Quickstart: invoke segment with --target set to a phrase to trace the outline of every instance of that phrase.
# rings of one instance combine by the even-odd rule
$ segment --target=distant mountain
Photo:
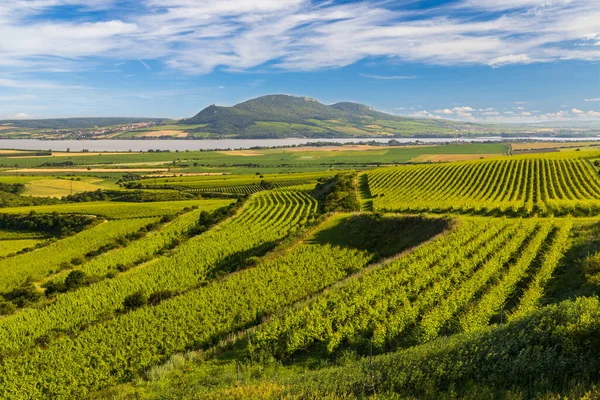
[[[0,120],[0,126],[9,126],[17,128],[38,129],[88,129],[119,125],[133,124],[143,122],[156,122],[165,121],[165,118],[144,118],[122,117],[91,117],[87,118],[65,118],[43,119],[11,120]]]
[[[455,136],[459,132],[467,132],[483,128],[476,125],[444,120],[401,117],[377,111],[368,106],[350,102],[343,102],[327,105],[310,98],[285,95],[268,95],[246,101],[230,107],[211,105],[191,118],[179,121],[183,124],[198,126],[185,130],[196,136],[216,136],[248,138],[301,137],[391,137],[414,136]]]

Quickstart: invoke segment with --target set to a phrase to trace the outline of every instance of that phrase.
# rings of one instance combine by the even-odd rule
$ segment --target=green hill
[[[268,95],[246,101],[230,107],[211,105],[193,117],[180,122],[190,125],[203,125],[190,130],[194,135],[206,134],[246,138],[303,137],[356,137],[453,136],[483,129],[481,126],[445,120],[426,119],[402,117],[376,111],[372,107],[350,102],[341,102],[330,105],[325,105],[311,98],[286,95]]]
[[[91,117],[89,118],[61,118],[43,119],[21,120],[0,120],[0,125],[17,128],[36,129],[88,129],[145,122],[160,122],[166,120],[163,118],[145,118],[123,117]]]

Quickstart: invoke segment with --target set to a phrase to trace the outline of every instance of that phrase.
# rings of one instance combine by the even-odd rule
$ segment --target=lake
[[[353,138],[327,139],[303,139],[289,138],[287,139],[226,139],[204,140],[50,140],[28,139],[0,139],[0,149],[41,150],[66,151],[81,151],[85,149],[92,151],[131,151],[135,152],[153,150],[165,150],[178,151],[193,150],[204,150],[247,149],[253,147],[284,147],[319,142],[353,143],[361,141],[373,141],[386,144],[390,139]],[[466,143],[472,143],[508,140],[507,138],[495,137],[480,137],[476,138],[395,138],[396,141],[403,143],[424,143],[428,144],[457,142]],[[527,139],[545,141],[593,141],[600,140],[600,137],[576,138],[560,138],[556,137],[548,138],[518,137],[510,140],[523,140]]]

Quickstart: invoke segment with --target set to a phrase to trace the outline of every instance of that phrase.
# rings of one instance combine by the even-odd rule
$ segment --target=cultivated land
[[[158,139],[221,139],[225,138],[254,139],[297,138],[358,138],[435,137],[494,136],[501,135],[508,137],[537,135],[550,136],[597,136],[600,132],[600,126],[596,123],[570,126],[534,124],[512,125],[479,124],[458,121],[400,116],[377,111],[368,106],[350,102],[343,102],[327,105],[310,98],[285,95],[267,95],[242,102],[231,107],[210,105],[191,118],[176,120],[140,118],[82,118],[35,120],[12,120],[0,121],[0,138],[13,139]]]
[[[363,146],[191,152],[113,153],[63,153],[0,151],[0,398],[184,399],[443,398],[599,398],[600,334],[600,152],[588,143],[547,146],[539,143],[441,145],[437,146]]]

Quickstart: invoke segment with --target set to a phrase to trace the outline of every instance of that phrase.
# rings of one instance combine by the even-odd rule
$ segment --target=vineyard
[[[228,175],[143,177],[123,175],[112,192],[95,192],[36,205],[0,208],[0,362],[0,398],[104,399],[259,398],[524,398],[593,397],[600,395],[600,362],[595,351],[600,345],[600,181],[591,153],[573,151],[471,161],[382,167],[359,171]],[[184,192],[193,197],[181,200]]]
[[[587,160],[566,158],[528,158],[416,166],[406,166],[375,170],[364,175],[370,189],[374,208],[383,211],[453,211],[482,213],[507,212],[520,215],[562,215],[566,214],[587,215],[594,215],[600,211],[600,181],[594,168]]]

